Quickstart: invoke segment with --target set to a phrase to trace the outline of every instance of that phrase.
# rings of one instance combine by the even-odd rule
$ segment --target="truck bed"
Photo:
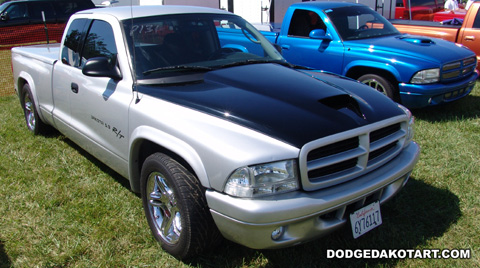
[[[53,109],[53,101],[51,92],[52,84],[52,77],[54,65],[59,56],[60,44],[45,45],[38,45],[12,48],[12,61],[13,75],[15,79],[19,77],[25,77],[26,81],[32,88],[36,89],[33,97],[37,103],[40,103],[39,115],[43,121],[48,122],[48,124],[52,124],[53,120],[51,116],[51,112]],[[21,89],[22,85],[20,82],[14,84],[15,90],[18,93]]]
[[[389,20],[400,32],[405,33],[416,35],[425,35],[446,40],[453,42],[455,43],[458,32],[461,27],[460,25],[446,25],[439,22],[425,21],[396,20]]]

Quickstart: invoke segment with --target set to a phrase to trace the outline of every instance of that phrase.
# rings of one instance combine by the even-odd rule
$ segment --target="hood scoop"
[[[359,117],[363,119],[366,119],[365,115],[363,114],[357,101],[357,100],[350,95],[344,94],[340,95],[337,95],[329,97],[319,100],[317,101],[324,105],[338,111],[348,111],[352,112]]]
[[[435,42],[431,39],[426,37],[416,36],[412,36],[407,35],[403,36],[397,38],[404,41],[405,41],[409,43],[416,44],[424,46],[427,46],[435,44]]]

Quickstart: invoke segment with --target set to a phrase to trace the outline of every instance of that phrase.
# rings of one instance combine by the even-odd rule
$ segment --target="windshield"
[[[129,48],[138,81],[188,75],[203,73],[210,70],[246,64],[272,62],[286,64],[286,62],[275,48],[254,27],[238,16],[227,14],[187,14],[183,15],[155,16],[123,21],[125,32],[130,34],[128,39]]]
[[[370,8],[365,6],[350,6],[330,9],[323,10],[332,22],[343,40],[350,40],[372,38],[384,36],[400,34],[396,28],[382,16]]]
[[[2,14],[4,10],[7,6],[7,5],[11,4],[9,2],[5,2],[1,4],[0,5],[0,14]]]

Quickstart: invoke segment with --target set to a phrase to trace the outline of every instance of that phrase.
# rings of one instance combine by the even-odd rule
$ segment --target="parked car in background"
[[[439,12],[444,10],[445,0],[396,0],[395,15],[395,19],[414,20],[421,20],[432,21],[433,19],[434,13]]]
[[[42,11],[47,25],[50,40],[54,40],[60,42],[67,21],[72,14],[78,11],[96,7],[91,0],[15,0],[5,2],[0,5],[0,46],[6,46],[21,43],[31,43],[46,40],[46,36],[42,14]]]
[[[480,8],[480,2],[475,2],[470,7],[461,25],[447,25],[437,22],[423,22],[415,21],[395,20],[391,20],[392,24],[402,33],[406,33],[420,35],[429,36],[443,39],[463,45],[471,49],[477,56],[477,60],[480,59],[480,16],[479,12]]]
[[[455,18],[459,19],[463,19],[467,11],[464,7],[465,5],[458,0],[457,8],[453,9],[448,9],[448,4],[446,7],[445,3],[448,1],[442,0],[396,0],[395,15],[395,19],[410,20],[433,21],[440,22],[450,20]]]
[[[287,11],[280,29],[273,29],[269,32],[261,31],[271,42],[281,47],[285,59],[291,63],[350,77],[368,85],[410,108],[420,108],[454,101],[468,95],[473,88],[478,75],[475,70],[477,63],[475,53],[468,49],[443,40],[419,36],[403,35],[387,20],[369,7],[358,3],[330,2],[309,2],[292,4]],[[245,44],[245,48],[252,52],[251,44]],[[227,28],[223,31],[234,31],[236,30]],[[239,37],[244,35],[237,30]]]

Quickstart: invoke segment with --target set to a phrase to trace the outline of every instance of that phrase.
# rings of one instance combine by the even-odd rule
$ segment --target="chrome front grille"
[[[407,132],[407,124],[405,116],[400,116],[393,119],[383,121],[370,125],[342,133],[323,138],[306,144],[301,150],[299,162],[303,189],[308,191],[320,189],[351,180],[368,172],[384,164],[396,156],[402,149],[404,145]]]
[[[469,75],[474,72],[475,68],[476,68],[477,62],[475,55],[474,57],[470,57],[462,60],[449,63],[446,64],[442,67],[441,72],[441,80],[444,81],[456,80],[456,79]]]

